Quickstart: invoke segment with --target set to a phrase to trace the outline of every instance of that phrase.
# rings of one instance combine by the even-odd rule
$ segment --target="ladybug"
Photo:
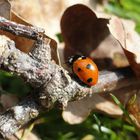
[[[92,60],[92,59],[89,58],[85,56],[79,55],[74,55],[76,56],[71,56],[68,60],[68,62],[71,66],[72,64],[72,69],[74,73],[75,74],[76,74],[79,79],[84,83],[89,86],[92,86],[96,84],[98,80],[98,69],[96,65]]]

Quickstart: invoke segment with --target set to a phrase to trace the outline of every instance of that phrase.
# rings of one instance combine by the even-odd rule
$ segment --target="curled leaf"
[[[116,17],[114,18],[112,18],[109,22],[108,26],[111,33],[118,41],[122,47],[124,51],[131,66],[131,67],[137,76],[140,77],[140,46],[139,48],[140,36],[139,37],[138,33],[135,32],[134,28],[135,26],[133,22],[127,22],[123,21],[120,19]]]
[[[98,66],[100,70],[105,69],[110,69],[118,67],[123,67],[128,65],[128,62],[124,54],[120,45],[115,38],[111,35],[107,26],[109,19],[106,15],[103,15],[96,13],[86,6],[81,4],[76,4],[66,9],[61,19],[61,28],[62,34],[65,44],[64,50],[64,54],[65,62],[69,56],[77,54],[81,54],[93,58],[95,62]],[[120,56],[121,57],[116,57],[116,56]]]

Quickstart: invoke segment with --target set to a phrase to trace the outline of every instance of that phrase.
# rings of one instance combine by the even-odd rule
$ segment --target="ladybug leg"
[[[89,87],[88,85],[87,85],[79,79],[79,78],[75,73],[74,75],[73,67],[72,70],[73,74],[72,72],[70,75],[72,78],[74,80],[82,86]]]
[[[74,80],[82,86],[87,87],[91,87],[89,86],[80,80],[78,76],[75,74],[72,75],[72,76]]]

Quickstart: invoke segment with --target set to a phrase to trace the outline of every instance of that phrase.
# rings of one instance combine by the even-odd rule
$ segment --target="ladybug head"
[[[82,55],[77,55],[79,54],[72,56],[68,58],[68,64],[73,65],[74,61],[77,61],[75,60],[82,58],[80,59],[85,59],[86,57]]]

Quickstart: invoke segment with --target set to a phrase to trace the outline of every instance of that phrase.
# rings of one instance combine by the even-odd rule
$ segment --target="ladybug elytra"
[[[98,80],[98,69],[96,65],[92,60],[92,59],[89,58],[85,56],[79,55],[74,55],[76,56],[71,56],[68,61],[69,64],[72,65],[72,69],[73,71],[78,77],[81,81],[89,86],[92,86],[96,84]]]

